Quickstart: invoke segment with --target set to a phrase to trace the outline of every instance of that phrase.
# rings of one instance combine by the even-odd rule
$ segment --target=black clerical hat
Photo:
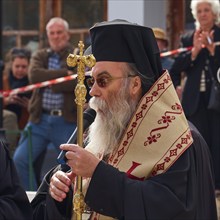
[[[151,28],[132,23],[125,20],[121,20],[117,19],[109,22],[103,22],[95,24],[90,30],[91,39],[92,47],[92,52],[97,62],[102,61],[113,61],[135,63],[140,74],[150,79],[154,82],[162,73],[162,68],[160,58],[160,54],[154,34]]]

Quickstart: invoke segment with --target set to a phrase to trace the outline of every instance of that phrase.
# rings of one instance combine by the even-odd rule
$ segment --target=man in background
[[[22,135],[19,141],[19,144],[13,158],[20,178],[26,191],[30,189],[30,178],[29,163],[34,162],[42,152],[46,152],[47,146],[52,144],[57,150],[57,155],[59,152],[58,145],[67,141],[74,130],[76,126],[76,108],[74,90],[76,84],[75,81],[70,81],[61,83],[34,90],[29,105],[29,109],[30,117],[25,130],[29,129],[31,130],[31,134],[29,138],[24,135]],[[69,25],[64,19],[57,17],[50,19],[46,26],[46,31],[48,39],[49,48],[40,49],[33,55],[30,61],[29,76],[30,83],[33,84],[62,77],[73,74],[74,72],[68,69],[66,63],[66,59],[69,54],[73,52],[73,49],[69,42],[70,37],[69,32]],[[32,190],[37,190],[37,185],[35,175],[33,175],[33,183]],[[32,144],[28,142],[30,137]],[[30,154],[32,158],[30,162]]]

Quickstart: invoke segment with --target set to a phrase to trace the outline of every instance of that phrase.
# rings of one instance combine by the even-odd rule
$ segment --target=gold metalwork
[[[80,219],[80,216],[78,215],[81,215],[84,211],[86,206],[84,202],[84,196],[82,192],[78,189],[77,190],[75,193],[73,201],[74,207],[74,211]]]
[[[76,97],[75,101],[77,105],[77,144],[81,147],[83,147],[83,107],[86,101],[86,88],[84,84],[85,76],[85,68],[86,66],[90,67],[90,68],[94,66],[96,61],[93,55],[91,54],[92,55],[83,56],[83,53],[84,45],[82,41],[79,41],[78,45],[79,49],[79,55],[74,54],[70,54],[67,58],[67,65],[71,67],[73,67],[77,66],[77,79],[78,81],[75,90],[75,97]],[[85,206],[84,200],[84,196],[82,192],[82,178],[81,176],[77,176],[77,188],[73,201],[73,210],[76,214],[76,218],[79,220],[83,219],[82,218],[82,213],[84,212]],[[74,215],[73,213],[72,217],[72,219]]]

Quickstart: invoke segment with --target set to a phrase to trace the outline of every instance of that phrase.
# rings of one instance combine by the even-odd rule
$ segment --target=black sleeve
[[[191,60],[191,52],[185,52],[175,57],[174,62],[171,68],[170,73],[171,78],[173,82],[175,88],[180,85],[181,85],[182,73],[190,67],[190,66],[193,62]]]
[[[200,135],[194,134],[195,138],[195,143],[190,146],[182,155],[170,168],[167,172],[147,179],[143,181],[134,180],[127,177],[125,173],[121,172],[115,168],[101,161],[95,171],[92,178],[85,198],[86,203],[95,211],[101,214],[113,217],[119,219],[130,220],[135,219],[142,220],[146,220],[194,219],[217,219],[213,182],[212,169],[210,165],[210,156],[208,152],[206,143],[202,140]]]
[[[191,60],[191,50],[188,51],[179,53],[176,57],[175,56],[174,62],[170,71],[171,78],[175,87],[176,87],[181,84],[182,71],[186,73],[188,69],[189,69],[194,65],[194,61]],[[191,32],[185,34],[180,37],[180,48],[191,48],[193,39],[193,33]],[[196,60],[195,61],[196,63]]]
[[[72,197],[73,193],[71,189],[67,195],[67,198],[62,202],[58,202],[56,201],[50,196],[49,191],[49,184],[51,176],[57,171],[60,170],[66,172],[70,169],[69,168],[68,166],[64,164],[65,165],[59,165],[53,168],[46,174],[45,175],[41,184],[37,191],[36,195],[32,201],[31,204],[33,211],[34,220],[69,220],[71,219],[72,207]]]
[[[13,161],[10,156],[7,148],[2,140],[0,140],[0,163],[1,161],[0,170],[0,219],[3,220],[11,220],[15,219],[18,220],[22,220],[26,219],[31,220],[32,218],[32,210],[27,196],[23,188],[22,187],[15,167]]]
[[[187,170],[189,169],[186,163],[182,164],[182,170],[170,171],[144,181],[140,181],[129,179],[126,175],[111,166],[101,162],[100,163],[95,172],[86,195],[85,201],[92,209],[101,214],[120,219],[137,219],[142,220],[149,219],[147,220],[156,219],[171,219],[184,209],[184,193],[186,193]],[[174,186],[178,184],[178,189]],[[169,181],[171,177],[173,181]],[[161,212],[157,212],[159,208]],[[187,205],[190,205],[190,200]]]

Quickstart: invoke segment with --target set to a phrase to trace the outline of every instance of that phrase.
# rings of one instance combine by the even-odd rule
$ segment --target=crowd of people
[[[218,0],[191,0],[191,8],[195,23],[195,29],[180,36],[180,47],[193,46],[191,50],[172,57],[160,57],[161,53],[168,51],[169,43],[165,30],[157,27],[150,28],[119,19],[97,23],[90,28],[91,45],[85,52],[85,56],[93,54],[97,62],[91,70],[91,75],[85,84],[89,92],[86,108],[93,108],[96,112],[96,117],[86,133],[83,148],[73,143],[66,143],[77,126],[77,108],[74,91],[77,79],[41,88],[34,89],[31,93],[15,94],[4,97],[3,125],[6,130],[23,130],[19,138],[13,142],[11,136],[6,135],[7,144],[2,138],[0,142],[1,169],[0,174],[1,183],[0,190],[0,219],[35,219],[50,220],[75,219],[77,215],[73,201],[79,185],[77,179],[82,176],[82,190],[86,207],[82,215],[85,219],[206,219],[217,220],[216,198],[220,195],[220,137],[217,133],[220,129],[220,112],[208,108],[212,79],[220,68],[220,48],[214,43],[220,40],[219,14],[220,4]],[[8,63],[4,71],[4,91],[65,76],[76,74],[76,68],[66,66],[66,57],[75,50],[70,44],[69,23],[61,17],[54,17],[49,20],[46,26],[48,46],[31,54],[29,50],[22,48],[13,48],[8,55]],[[65,152],[66,163],[58,165],[49,170],[42,180],[38,178],[48,146],[55,148],[58,155],[61,150]],[[30,204],[25,192],[31,190],[38,191]],[[177,90],[184,82],[181,95],[177,94]],[[13,120],[13,126],[7,124],[7,120]],[[27,136],[27,130],[31,130],[30,137]],[[30,161],[34,168],[30,171]],[[29,137],[32,143],[30,147]]]

